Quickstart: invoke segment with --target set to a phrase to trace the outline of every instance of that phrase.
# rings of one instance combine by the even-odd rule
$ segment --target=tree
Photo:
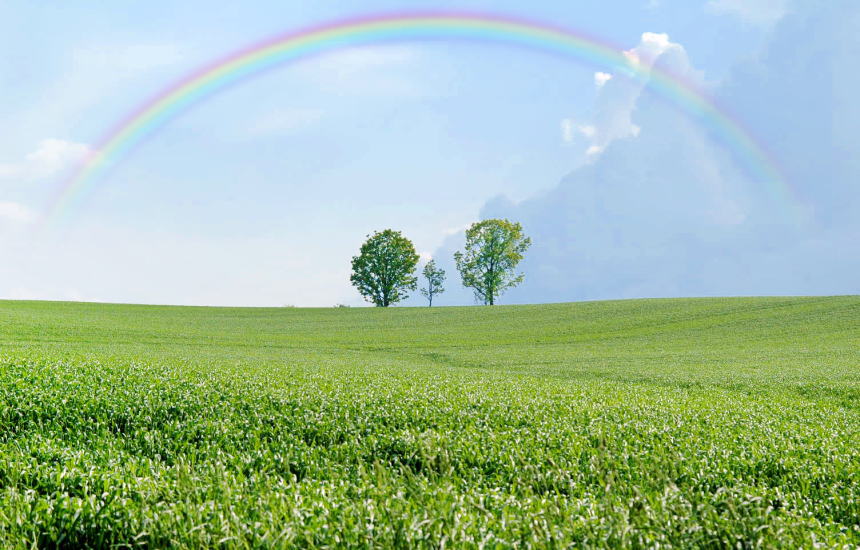
[[[531,244],[531,239],[524,235],[521,224],[512,222],[506,219],[490,219],[475,223],[466,231],[466,243],[464,251],[455,253],[456,266],[461,275],[464,286],[472,288],[475,294],[476,300],[486,305],[493,305],[495,301],[504,291],[521,283],[524,279],[523,273],[516,274],[514,270]]]
[[[352,274],[350,280],[366,300],[373,303],[378,307],[387,307],[406,298],[409,290],[416,290],[417,278],[413,275],[419,259],[412,242],[397,231],[387,229],[369,236],[361,247],[359,255],[352,258]]]
[[[422,271],[423,277],[427,280],[426,287],[421,289],[421,293],[428,299],[428,307],[432,307],[433,297],[444,292],[443,284],[446,276],[445,271],[437,267],[435,261],[431,259],[427,263]]]

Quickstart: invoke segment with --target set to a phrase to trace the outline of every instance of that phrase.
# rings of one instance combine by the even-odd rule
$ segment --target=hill
[[[860,297],[645,300],[526,306],[370,309],[206,308],[0,301],[0,541],[3,547],[141,545],[155,547],[491,546],[691,546],[860,544]]]

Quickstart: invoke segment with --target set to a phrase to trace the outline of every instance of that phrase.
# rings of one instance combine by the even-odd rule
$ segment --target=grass
[[[516,547],[801,547],[860,545],[860,297],[655,300],[487,308],[317,309],[192,308],[0,301],[0,546],[7,548],[54,547]]]

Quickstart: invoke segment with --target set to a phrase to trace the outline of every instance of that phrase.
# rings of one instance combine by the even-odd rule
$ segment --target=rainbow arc
[[[349,47],[390,43],[439,40],[496,43],[561,56],[605,70],[622,71],[647,83],[648,87],[710,130],[712,135],[733,153],[738,163],[755,183],[766,187],[777,205],[796,219],[800,210],[799,204],[774,160],[738,119],[722,108],[695,83],[662,67],[638,62],[624,49],[587,34],[525,19],[490,14],[435,12],[379,15],[340,20],[275,36],[232,53],[194,71],[138,107],[109,131],[80,166],[63,184],[48,214],[48,220],[66,217],[95,187],[96,182],[131,153],[135,146],[163,129],[169,122],[205,99],[277,66]]]

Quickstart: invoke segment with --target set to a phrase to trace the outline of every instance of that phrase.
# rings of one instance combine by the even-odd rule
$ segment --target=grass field
[[[860,544],[860,297],[626,301],[513,307],[365,309],[253,309],[161,307],[0,301],[0,547],[328,547],[348,545],[390,547],[742,546],[785,547]]]

